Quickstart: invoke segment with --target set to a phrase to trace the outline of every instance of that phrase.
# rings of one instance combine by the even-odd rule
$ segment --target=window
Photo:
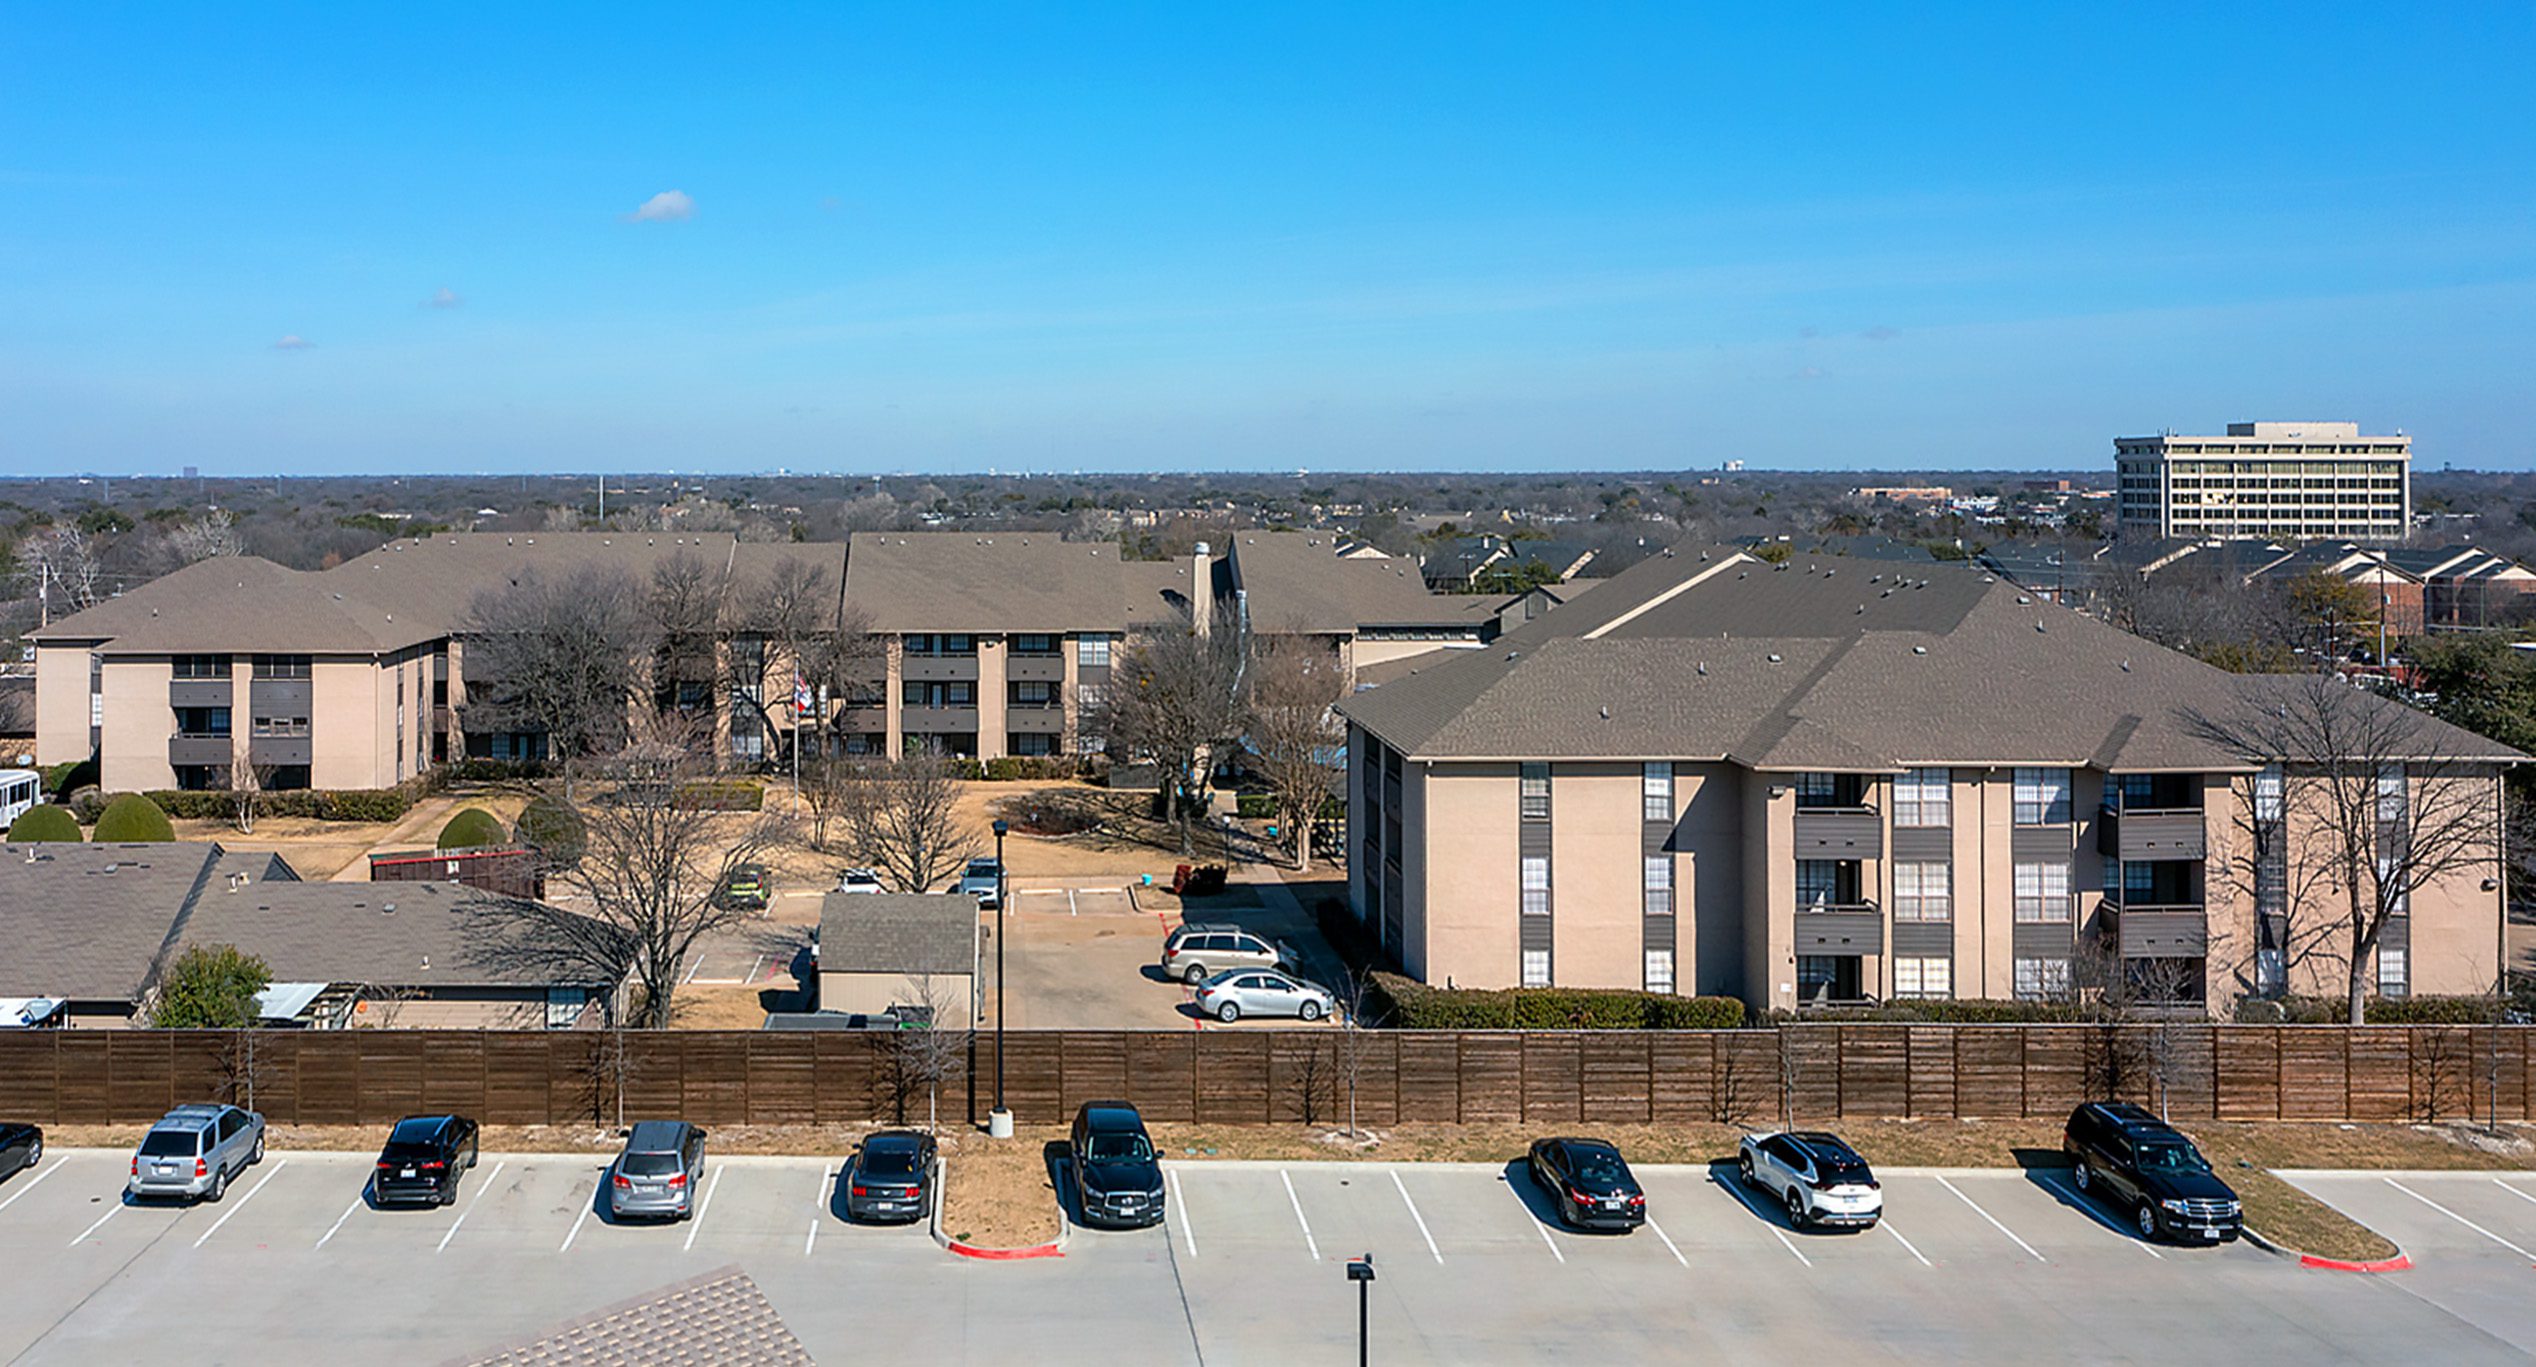
[[[1017,655],[1052,657],[1058,653],[1058,639],[1055,635],[1040,633],[1025,633],[1012,636],[1012,652]]]
[[[1673,793],[1673,766],[1671,762],[1660,761],[1645,763],[1642,768],[1642,819],[1670,823],[1674,818]]]
[[[1546,820],[1550,817],[1549,768],[1547,764],[1526,763],[1520,766],[1519,788],[1520,798],[1520,817],[1525,820]]]
[[[1104,707],[1106,699],[1106,686],[1095,684],[1079,684],[1075,693],[1078,713],[1086,715],[1096,714]]]
[[[2014,962],[2015,997],[2020,1000],[2051,1000],[2067,994],[2070,978],[2070,964],[2068,959],[2019,957]]]
[[[1673,858],[1669,854],[1645,856],[1643,876],[1644,910],[1650,914],[1670,914],[1674,912],[1673,883]]]
[[[1951,960],[1943,957],[1909,957],[1895,959],[1894,993],[1897,997],[1916,998],[1943,998],[1951,996]]]
[[[1545,856],[1523,856],[1520,861],[1521,883],[1521,911],[1528,915],[1547,915],[1550,910],[1549,859]]]
[[[2282,766],[2270,765],[2259,771],[2254,780],[2255,819],[2262,821],[2280,821],[2283,816],[2284,778]]]
[[[2268,946],[2259,949],[2257,955],[2257,993],[2264,996],[2276,996],[2286,992],[2286,964],[2285,951],[2281,948]]]
[[[1047,733],[1009,733],[1007,739],[1007,752],[1015,756],[1040,757],[1053,756],[1056,752],[1057,736]]]
[[[2014,919],[2021,923],[2066,922],[2070,920],[2070,867],[2064,863],[2017,863],[2013,869]]]
[[[1112,638],[1104,634],[1085,634],[1077,637],[1077,662],[1079,667],[1096,668],[1108,668],[1111,663]]]
[[[930,681],[905,679],[902,683],[902,701],[906,706],[939,708],[950,707],[964,708],[975,706],[975,680]]]
[[[231,734],[231,710],[226,707],[183,707],[175,709],[178,735],[192,737],[225,737]]]
[[[230,665],[228,656],[199,654],[173,656],[171,662],[173,677],[177,679],[212,680],[227,679],[230,675]]]
[[[1921,768],[1904,771],[1895,781],[1894,825],[1911,827],[1945,827],[1951,824],[1951,802],[1950,771],[1944,768]]]
[[[2133,861],[2122,864],[2121,898],[2126,904],[2141,905],[2156,903],[2157,871],[2156,863],[2144,861]]]
[[[1010,702],[1012,706],[1023,708],[1049,708],[1059,705],[1058,684],[1042,681],[1019,681],[1010,684]]]
[[[1896,863],[1894,867],[1894,919],[1898,921],[1951,921],[1951,866],[1944,862]]]
[[[309,717],[301,716],[258,716],[253,719],[253,735],[259,737],[307,737],[310,733]]]
[[[311,677],[312,664],[311,656],[304,654],[259,654],[252,657],[253,676],[260,679],[306,679]]]
[[[1107,746],[1106,737],[1086,734],[1077,737],[1077,753],[1086,756],[1097,756],[1105,753]]]
[[[1521,975],[1522,987],[1545,987],[1551,984],[1549,950],[1526,950],[1521,952]]]
[[[1671,994],[1675,991],[1674,966],[1674,951],[1651,949],[1644,952],[1644,987],[1647,992]]]
[[[1799,908],[1828,906],[1842,901],[1839,861],[1802,859],[1796,861],[1796,901]]]
[[[2070,777],[2067,769],[2025,768],[2014,769],[2013,788],[2013,820],[2017,825],[2058,825],[2070,822]]]
[[[2377,818],[2381,824],[2394,824],[2403,822],[2407,812],[2407,799],[2404,766],[2400,763],[2381,765],[2376,781]]]
[[[1807,772],[1796,775],[1795,789],[1797,807],[1828,807],[1837,805],[1838,793],[1837,775],[1825,772]]]
[[[2386,996],[2402,996],[2408,993],[2407,950],[2381,946],[2377,955],[2377,981],[2379,993]]]

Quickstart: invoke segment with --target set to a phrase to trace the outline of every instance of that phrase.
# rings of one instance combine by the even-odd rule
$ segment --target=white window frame
[[[1920,827],[1941,828],[1951,825],[1951,768],[1909,768],[1894,780],[1894,811],[1893,824],[1897,827]]]
[[[1519,819],[1527,821],[1547,821],[1550,817],[1550,771],[1547,763],[1528,763],[1519,764]]]
[[[1078,636],[1076,640],[1078,667],[1106,668],[1112,664],[1112,639],[1110,635],[1101,633],[1085,633]]]
[[[1675,771],[1671,761],[1652,761],[1642,764],[1642,820],[1670,823],[1674,818]]]
[[[1642,883],[1644,910],[1650,914],[1673,914],[1675,907],[1675,887],[1673,857],[1669,854],[1644,855],[1642,869]]]
[[[1895,961],[1894,995],[1899,998],[1942,999],[1951,997],[1951,959],[1940,956],[1898,957]]]
[[[2071,821],[2071,772],[2064,768],[2018,767],[2013,770],[2012,815],[2014,824],[2022,826],[2065,825]]]
[[[2067,993],[2070,976],[2070,962],[2066,959],[2027,957],[2018,957],[2014,962],[2014,989],[2017,1000],[2047,1000]]]
[[[2021,924],[2063,924],[2071,921],[2070,867],[2062,862],[2039,863],[2018,862],[2013,867],[2014,921]]]
[[[2375,782],[2377,820],[2382,824],[2401,823],[2407,815],[2409,806],[2405,766],[2399,762],[2380,766]]]
[[[1521,985],[1527,987],[1546,987],[1551,985],[1550,954],[1549,950],[1522,950],[1520,955]]]
[[[2283,818],[2285,795],[2285,777],[2283,767],[2276,764],[2266,766],[2257,773],[2254,780],[2254,796],[2255,816],[2258,821],[2278,821]]]
[[[2377,951],[2376,982],[2378,993],[2383,996],[2409,996],[2408,950],[2380,945]]]
[[[1675,952],[1669,949],[1649,949],[1644,952],[1644,989],[1652,993],[1674,994],[1677,990],[1675,976]]]
[[[1942,861],[1903,861],[1893,865],[1894,917],[1895,921],[1952,922],[1951,865]]]
[[[1550,911],[1550,883],[1549,860],[1547,856],[1519,856],[1519,879],[1521,910],[1524,915],[1547,915]]]

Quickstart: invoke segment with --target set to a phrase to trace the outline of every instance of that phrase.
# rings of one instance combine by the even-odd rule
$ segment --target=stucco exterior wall
[[[36,664],[37,758],[40,766],[83,760],[91,754],[88,644],[44,644],[38,647]]]
[[[1570,762],[1553,766],[1551,778],[1551,865],[1553,921],[1552,982],[1557,986],[1634,989],[1643,986],[1641,766],[1635,763]]]
[[[107,792],[142,791],[174,787],[174,772],[169,760],[168,742],[175,729],[175,716],[170,701],[171,661],[162,657],[108,657],[102,672],[103,716],[100,755],[100,785]]]
[[[1511,763],[1436,765],[1423,782],[1423,819],[1413,826],[1404,821],[1404,844],[1427,847],[1421,895],[1417,895],[1425,954],[1424,980],[1439,985],[1498,988],[1520,983],[1518,940],[1519,895],[1517,766]]]

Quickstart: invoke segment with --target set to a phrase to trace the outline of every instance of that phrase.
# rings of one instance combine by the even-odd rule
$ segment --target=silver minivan
[[[655,1120],[638,1122],[631,1129],[624,1147],[609,1169],[610,1214],[619,1217],[656,1217],[684,1220],[694,1215],[697,1187],[703,1161],[706,1131],[682,1121]]]
[[[1229,925],[1183,924],[1167,936],[1160,963],[1164,975],[1195,986],[1226,970],[1237,968],[1272,969],[1297,963],[1291,946]]]
[[[126,1194],[133,1198],[164,1197],[218,1202],[234,1177],[263,1158],[265,1126],[262,1115],[229,1105],[203,1104],[174,1107],[146,1133],[131,1160]]]

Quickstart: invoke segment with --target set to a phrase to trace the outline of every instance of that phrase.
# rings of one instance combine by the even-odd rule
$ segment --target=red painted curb
[[[1019,1249],[1001,1249],[981,1248],[951,1240],[946,1246],[953,1252],[961,1256],[985,1260],[1018,1260],[1064,1256],[1061,1245],[1054,1243]]]
[[[2359,1262],[2330,1259],[2302,1253],[2299,1260],[2302,1267],[2361,1273],[2378,1273],[2410,1270],[2413,1266],[2408,1256],[2400,1255],[2393,1259]]]

